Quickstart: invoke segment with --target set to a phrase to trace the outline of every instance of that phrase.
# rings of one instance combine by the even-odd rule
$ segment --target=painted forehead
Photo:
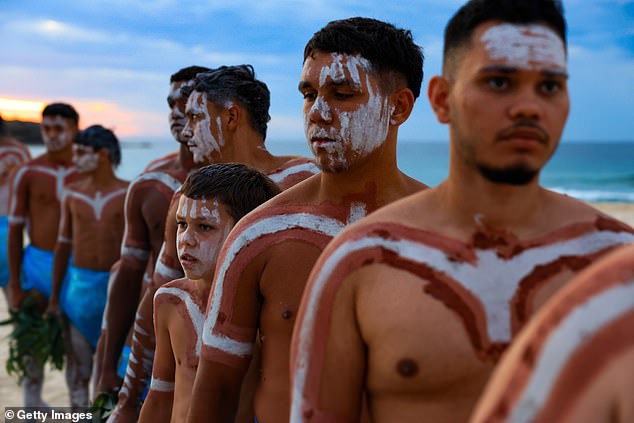
[[[220,212],[220,204],[215,198],[211,199],[194,199],[184,196],[180,196],[177,214],[180,218],[189,217],[193,219],[201,219],[208,220],[215,223],[220,223],[221,219]]]
[[[186,81],[181,83],[177,82],[172,82],[170,85],[170,90],[168,94],[168,99],[176,100],[180,99],[184,97],[184,91],[186,91],[193,87],[194,81],[190,80],[191,81]]]
[[[206,93],[197,91],[193,91],[189,97],[186,106],[186,112],[197,113],[202,113],[207,111],[206,105],[207,99]]]
[[[64,128],[67,128],[70,124],[69,119],[58,115],[54,116],[46,116],[42,118],[41,126],[45,126],[49,127],[56,126],[60,126]]]
[[[556,32],[546,26],[537,24],[523,25],[503,23],[491,27],[484,31],[480,39],[487,53],[492,60],[502,61],[509,65],[524,69],[535,69],[547,67],[566,69],[566,55],[563,41]]]
[[[359,54],[353,55],[342,53],[321,53],[328,57],[327,63],[323,65],[319,71],[319,86],[321,87],[330,82],[337,84],[343,83],[347,81],[353,85],[357,86],[361,86],[361,79],[360,72],[370,72],[372,69],[371,63]]]

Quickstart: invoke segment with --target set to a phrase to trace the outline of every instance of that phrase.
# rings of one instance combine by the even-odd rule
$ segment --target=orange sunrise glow
[[[41,118],[41,110],[45,107],[45,103],[40,101],[22,100],[0,97],[0,115],[6,120],[17,120],[34,122],[38,122]]]

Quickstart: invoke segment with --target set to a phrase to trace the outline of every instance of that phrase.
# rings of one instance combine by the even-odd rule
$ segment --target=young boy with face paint
[[[269,91],[265,84],[257,79],[251,65],[236,66],[223,66],[213,71],[199,74],[192,83],[193,94],[189,96],[198,100],[188,102],[186,113],[188,119],[182,135],[187,138],[196,164],[235,162],[244,163],[266,174],[284,190],[314,174],[319,170],[312,160],[296,156],[275,156],[269,153],[264,144],[269,116]],[[152,283],[140,302],[135,321],[131,354],[136,359],[129,363],[119,401],[112,421],[122,422],[135,420],[142,393],[151,373],[151,360],[154,349],[154,330],[152,324],[153,297],[156,290],[165,283],[183,276],[176,249],[176,213],[180,193],[176,193],[172,200],[166,223],[165,240],[155,267]],[[240,413],[248,414],[252,402],[244,398]],[[252,368],[250,374],[254,380],[256,369]],[[213,120],[209,113],[215,114]],[[245,383],[245,390],[249,390]]]
[[[515,340],[497,367],[470,421],[474,423],[529,422],[539,423],[554,422],[597,423],[628,422],[634,421],[634,404],[632,400],[634,389],[634,244],[620,248],[589,267],[547,302]]]
[[[176,217],[178,226],[177,243],[178,254],[185,273],[185,278],[175,280],[159,288],[154,297],[155,306],[154,321],[156,336],[156,347],[150,391],[141,411],[140,421],[155,423],[159,421],[184,421],[187,413],[199,355],[205,310],[216,263],[221,246],[234,224],[250,211],[279,193],[279,189],[274,182],[256,170],[240,164],[215,164],[201,169],[191,174],[182,187]]]
[[[293,341],[291,421],[358,421],[365,397],[372,422],[421,422],[466,422],[499,356],[532,314],[579,270],[616,245],[634,241],[634,230],[575,200],[540,188],[538,174],[555,150],[565,123],[569,106],[566,82],[565,21],[558,2],[550,0],[471,0],[451,20],[446,28],[443,75],[431,79],[428,98],[440,122],[450,125],[450,159],[449,178],[436,187],[391,204],[338,236],[326,249],[315,265],[303,300]]]
[[[47,152],[21,165],[13,175],[11,183],[9,214],[8,255],[10,279],[9,281],[10,305],[12,309],[18,309],[27,294],[35,296],[44,309],[51,290],[53,263],[53,252],[57,236],[59,219],[61,214],[61,201],[67,184],[78,179],[78,172],[72,164],[73,142],[78,131],[79,116],[71,105],[60,103],[53,103],[45,107],[42,112],[41,132]],[[24,406],[47,406],[40,396],[43,382],[43,369],[34,362],[30,362],[23,385]],[[31,243],[23,250],[23,233],[25,226]]]
[[[167,102],[170,112],[168,117],[171,132],[179,146],[178,152],[153,162],[147,167],[145,171],[130,183],[125,202],[125,232],[121,247],[121,258],[112,268],[112,281],[109,291],[107,305],[112,303],[113,307],[106,306],[101,337],[97,348],[93,378],[96,385],[95,393],[118,391],[127,365],[130,348],[125,342],[131,330],[136,308],[143,291],[143,281],[149,282],[163,241],[165,220],[172,195],[182,183],[190,171],[197,166],[194,162],[182,135],[184,108],[193,78],[200,72],[209,71],[207,67],[191,66],[182,69],[171,76]]]
[[[306,47],[299,87],[304,99],[305,135],[322,172],[284,192],[241,220],[229,236],[221,253],[208,306],[202,338],[201,357],[192,396],[188,421],[231,421],[235,412],[243,376],[248,366],[257,333],[262,349],[261,373],[255,399],[255,412],[258,422],[287,421],[289,405],[289,349],[295,317],[309,272],[321,251],[333,236],[345,226],[384,205],[423,189],[424,185],[404,175],[396,166],[396,146],[398,127],[408,119],[421,86],[423,57],[410,32],[373,19],[354,18],[331,23],[314,35]],[[199,107],[203,99],[191,96],[188,104],[192,123],[207,118]],[[213,136],[221,150],[220,133],[212,124],[209,136]],[[209,121],[213,123],[215,109],[209,108]]]
[[[9,136],[5,132],[4,121],[0,115],[0,286],[8,302],[8,297],[9,267],[7,250],[9,202],[10,184],[11,178],[18,166],[30,160],[31,158],[28,148],[20,142],[14,138]]]
[[[102,317],[105,305],[111,266],[119,257],[124,227],[124,199],[128,182],[117,178],[113,170],[120,162],[120,152],[119,141],[111,131],[99,125],[94,125],[78,133],[74,151],[73,161],[78,171],[87,177],[67,186],[62,204],[62,212],[53,265],[53,282],[48,311],[57,314],[61,309],[69,321],[64,335],[66,347],[66,380],[69,388],[71,407],[86,407],[89,403],[89,383],[92,367],[92,357],[100,334]],[[72,253],[72,261],[68,263]]]

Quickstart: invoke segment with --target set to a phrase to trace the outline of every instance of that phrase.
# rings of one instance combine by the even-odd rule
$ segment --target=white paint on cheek
[[[91,172],[97,168],[98,164],[99,155],[96,153],[85,153],[74,161],[75,166],[82,172]]]
[[[482,35],[481,39],[491,59],[505,61],[510,65],[523,69],[535,69],[547,66],[566,67],[566,56],[563,41],[554,31],[542,25],[516,25],[507,23],[494,26],[490,28]]]
[[[205,93],[194,92],[190,97],[190,109],[193,113],[202,115],[204,117],[197,122],[194,131],[193,141],[195,145],[190,148],[194,156],[194,161],[201,163],[210,158],[213,152],[220,152],[220,146],[211,131],[211,118],[207,106],[207,97]]]

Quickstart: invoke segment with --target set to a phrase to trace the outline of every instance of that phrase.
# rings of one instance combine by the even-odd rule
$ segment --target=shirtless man
[[[117,391],[120,387],[123,375],[116,372],[118,367],[125,369],[129,347],[123,345],[134,321],[135,311],[142,292],[144,273],[148,270],[146,279],[150,279],[156,258],[162,245],[165,219],[172,195],[185,179],[190,170],[195,166],[185,141],[180,134],[184,125],[184,109],[187,98],[183,91],[187,92],[196,73],[207,71],[205,67],[191,66],[182,69],[171,76],[167,102],[170,109],[169,118],[171,134],[179,144],[178,156],[173,154],[165,158],[152,162],[143,173],[130,183],[125,202],[125,229],[120,260],[113,266],[101,337],[97,348],[95,368],[93,377],[97,383],[95,393]],[[109,308],[108,304],[117,305]]]
[[[8,246],[9,270],[10,274],[9,289],[10,306],[14,309],[19,308],[27,293],[36,297],[44,310],[51,292],[53,259],[53,250],[55,246],[61,212],[61,203],[66,185],[77,179],[76,169],[72,166],[73,142],[78,131],[79,116],[71,105],[60,103],[53,103],[45,107],[42,112],[41,132],[46,149],[45,153],[21,166],[14,174],[11,183]],[[28,407],[35,406],[47,406],[40,396],[43,382],[43,369],[34,361],[29,360],[27,372],[23,385],[24,405]],[[23,232],[26,225],[31,244],[23,250]]]
[[[8,295],[7,286],[9,279],[9,270],[7,249],[9,201],[10,182],[12,174],[18,166],[30,160],[31,158],[28,148],[17,140],[5,134],[4,121],[0,115],[0,285],[8,302]]]
[[[229,162],[244,163],[266,174],[283,189],[287,188],[320,171],[313,161],[303,157],[291,156],[275,156],[269,153],[264,144],[269,116],[269,91],[265,84],[256,79],[251,65],[223,66],[211,72],[198,75],[194,82],[194,89],[186,108],[188,122],[182,134],[188,141],[195,163],[202,164]],[[165,283],[183,276],[176,249],[176,208],[180,196],[177,192],[173,197],[165,228],[165,241],[155,268],[152,285],[145,294],[139,306],[135,322],[131,355],[136,359],[129,364],[117,409],[111,422],[135,421],[142,393],[151,373],[152,357],[154,349],[154,328],[152,324],[153,297],[157,289]]]
[[[258,422],[280,422],[288,420],[289,400],[289,358],[292,330],[304,287],[313,264],[329,240],[345,226],[384,205],[421,190],[426,187],[400,172],[396,163],[396,145],[399,126],[407,120],[420,91],[423,58],[419,47],[414,44],[410,32],[373,19],[353,18],[331,23],[316,33],[306,46],[299,89],[304,98],[304,113],[306,137],[322,172],[279,195],[242,219],[236,226],[223,246],[207,308],[200,362],[194,386],[188,421],[232,422],[243,376],[250,361],[253,344],[258,330],[262,351],[262,371],[256,394],[255,412]]]
[[[89,403],[88,389],[92,366],[92,356],[100,334],[101,322],[106,300],[110,266],[118,259],[124,227],[123,209],[126,190],[128,183],[115,176],[114,169],[120,162],[121,157],[118,139],[111,131],[99,125],[94,125],[80,132],[77,136],[73,161],[79,172],[85,174],[86,178],[67,186],[62,206],[62,213],[53,266],[53,284],[48,310],[52,313],[59,313],[59,306],[70,321],[65,334],[66,354],[66,377],[72,407],[86,407]],[[68,264],[72,253],[72,262]]]
[[[619,249],[584,271],[546,304],[519,335],[496,369],[472,418],[471,422],[554,422],[597,423],[628,422],[634,421],[634,403],[631,396],[634,391],[634,244]]]
[[[539,187],[539,172],[556,149],[569,110],[566,77],[565,22],[557,2],[550,0],[477,0],[467,3],[451,20],[446,28],[443,75],[431,79],[428,95],[439,122],[450,125],[450,176],[438,186],[388,206],[334,239],[314,267],[302,304],[293,342],[291,422],[358,421],[364,397],[373,422],[465,422],[468,418],[501,352],[538,307],[582,268],[616,245],[634,241],[633,230],[580,202]]]
[[[140,421],[153,423],[185,420],[199,356],[204,315],[218,254],[227,235],[236,222],[249,212],[281,191],[276,184],[268,178],[253,169],[241,164],[214,164],[191,174],[181,189],[177,216],[178,230],[177,241],[179,258],[185,271],[185,278],[173,281],[159,288],[155,295],[156,350],[150,391],[141,411]]]

